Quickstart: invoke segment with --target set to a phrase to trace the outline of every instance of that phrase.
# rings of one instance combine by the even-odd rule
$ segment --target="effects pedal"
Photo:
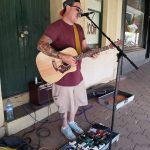
[[[86,133],[79,135],[75,141],[70,142],[58,150],[106,150],[111,142],[113,143],[118,141],[119,139],[119,134],[114,132],[111,133],[110,129],[107,127],[101,124],[97,124],[97,123],[93,125],[92,126]]]

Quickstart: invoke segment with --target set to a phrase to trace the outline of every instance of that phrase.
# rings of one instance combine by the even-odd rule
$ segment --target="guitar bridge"
[[[57,65],[54,59],[53,58],[52,63],[53,67],[55,70],[61,72],[59,73],[63,73],[67,71],[71,68],[71,65],[64,63],[63,63],[59,66],[57,66]]]

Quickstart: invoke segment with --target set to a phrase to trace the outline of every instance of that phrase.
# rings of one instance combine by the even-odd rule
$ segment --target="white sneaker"
[[[61,131],[65,136],[66,137],[70,140],[75,140],[76,138],[76,137],[69,126],[65,128],[63,128],[62,126]]]
[[[77,124],[76,122],[70,122],[68,123],[70,127],[70,128],[74,130],[75,132],[79,134],[83,134],[84,132]]]

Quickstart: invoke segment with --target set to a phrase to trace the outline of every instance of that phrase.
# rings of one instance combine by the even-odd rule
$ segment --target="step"
[[[129,58],[135,65],[139,67],[146,63],[150,61],[150,59],[145,59],[146,50],[144,49],[139,49],[137,50],[132,51],[130,50],[129,52],[125,52],[126,54]],[[131,71],[135,69],[126,58],[123,58],[122,73],[122,74],[126,74]]]
[[[14,115],[15,119],[9,122],[6,122],[6,129],[7,135],[11,135],[16,133],[24,129],[29,127],[35,123],[42,120],[46,118],[57,111],[58,110],[55,104],[54,103],[46,104],[40,106],[36,106],[30,103],[28,103],[23,105],[22,105],[15,108],[14,111]],[[5,117],[6,119],[6,114]]]

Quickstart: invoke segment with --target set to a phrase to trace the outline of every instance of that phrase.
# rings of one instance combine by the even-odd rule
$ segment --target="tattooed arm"
[[[54,51],[54,47],[53,49],[50,44],[52,43],[52,41],[48,36],[44,35],[40,38],[40,39],[37,46],[37,49],[47,55],[50,56],[57,58],[58,58],[58,57],[59,51],[58,53],[55,49]]]
[[[91,51],[91,47],[90,49],[86,41],[87,40],[83,40],[82,42],[82,46],[83,52]],[[91,57],[96,58],[98,57],[99,53],[96,53],[91,56]]]
[[[40,38],[40,39],[37,46],[37,49],[47,55],[53,57],[61,59],[62,61],[73,66],[77,65],[76,64],[75,60],[72,56],[68,55],[62,53],[57,51],[52,47],[51,47],[50,43],[51,45],[52,41],[48,36],[44,35]]]

